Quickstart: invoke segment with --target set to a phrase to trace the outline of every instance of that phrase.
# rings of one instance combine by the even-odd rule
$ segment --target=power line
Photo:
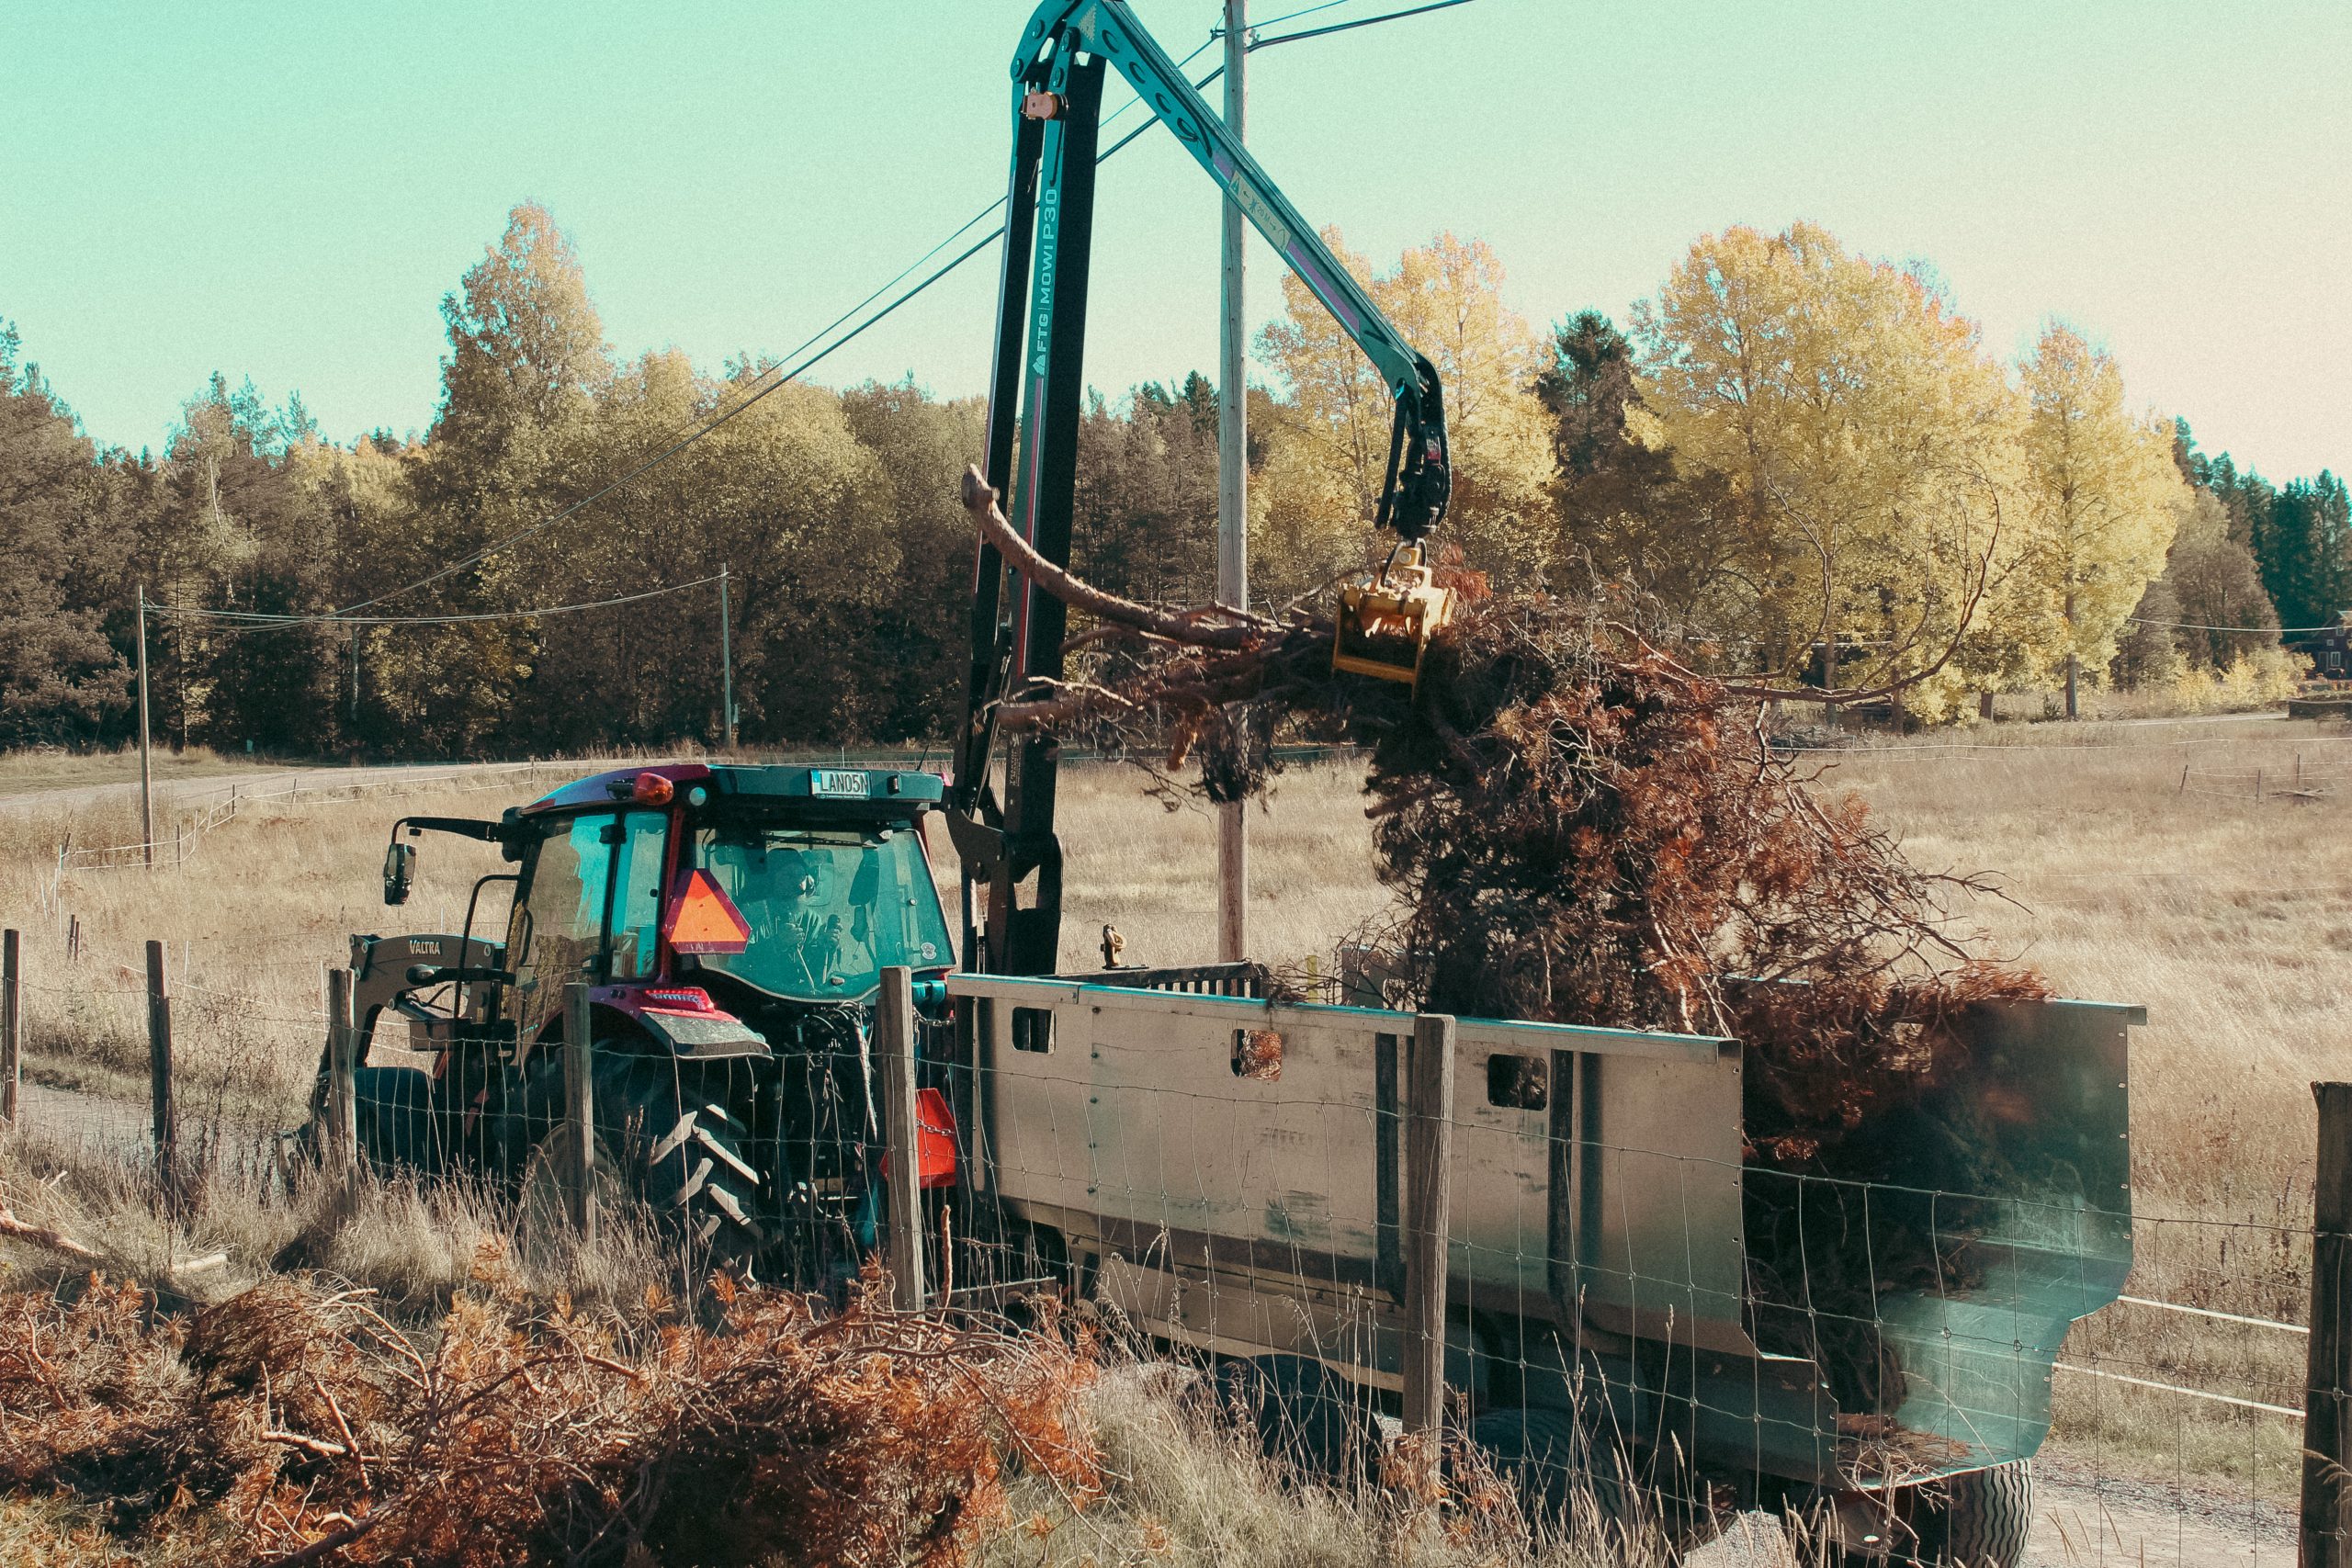
[[[2217,626],[2159,620],[2128,615],[2127,620],[2135,625],[2169,628],[2226,633],[2253,633],[2286,636],[2319,633],[2345,629],[2346,623],[2301,627]]]
[[[591,493],[551,514],[412,582],[324,615],[274,623],[287,625],[312,623],[385,624],[354,618],[349,612],[369,607],[448,577],[569,519],[712,433],[866,332],[952,272],[1005,232],[1001,222],[939,269],[777,378],[754,391]],[[1361,28],[1466,4],[1470,0],[1435,0],[1428,4],[1332,26],[1249,40],[1248,51]],[[1005,205],[1001,197],[792,351],[797,354],[840,325],[962,234]],[[1148,120],[1096,156],[1098,166],[1140,137],[1151,123]],[[418,621],[508,618],[516,613],[501,612],[478,616],[389,618]],[[1178,62],[1180,69],[1192,62],[1217,40],[1216,34]],[[1225,73],[1221,65],[1193,85],[1196,90],[1211,85]],[[1119,107],[1112,119],[1142,100],[1138,96]],[[1317,6],[1290,14],[1295,16],[1330,6]],[[773,367],[752,384],[776,374]]]
[[[418,626],[463,624],[550,616],[622,605],[668,595],[720,581],[720,573],[631,594],[594,601],[516,610],[409,616],[374,616],[337,615],[300,615],[216,610],[203,607],[152,604],[150,612],[229,623],[231,630],[242,632],[275,630],[307,625],[379,626]]]
[[[592,493],[416,581],[352,604],[319,619],[345,619],[350,611],[370,607],[447,578],[571,517],[706,436],[850,342],[945,276],[1004,232],[1001,223],[949,263],[852,331],[767,385],[758,385],[776,374],[784,360],[752,379],[754,389],[734,405]],[[782,357],[799,354],[850,319],[978,223],[1005,207],[1001,196]],[[1102,163],[1140,134],[1141,127],[1097,157]],[[1105,125],[1142,101],[1138,96],[1119,106]],[[1214,39],[1198,47],[1179,64],[1188,64],[1212,45]]]
[[[1252,31],[1260,28],[1276,26],[1301,17],[1324,11],[1347,4],[1350,0],[1321,0],[1320,4],[1310,5],[1273,17],[1264,18],[1249,26]],[[1212,39],[1222,37],[1224,29],[1220,27],[1212,29]]]
[[[1261,39],[1252,39],[1250,47],[1253,50],[1338,33],[1468,4],[1470,0],[1432,0],[1428,4],[1392,11],[1363,18]]]

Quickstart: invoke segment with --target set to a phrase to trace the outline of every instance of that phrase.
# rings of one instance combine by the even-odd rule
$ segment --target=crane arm
[[[1374,364],[1396,402],[1396,435],[1376,523],[1412,539],[1423,536],[1442,520],[1450,478],[1442,391],[1433,365],[1408,344],[1244,146],[1236,139],[1122,0],[1046,0],[1034,11],[1011,70],[1027,113],[1058,111],[1061,104],[1033,101],[1051,73],[1053,57],[1071,49],[1101,57],[1120,72],[1150,111],[1167,127]]]
[[[1443,518],[1451,482],[1440,379],[1199,96],[1122,0],[1045,0],[1032,15],[1012,63],[1012,143],[983,470],[1012,528],[1046,560],[1066,567],[1070,558],[1101,101],[1108,70],[1116,69],[1367,355],[1396,399],[1396,415],[1376,524],[1420,540]],[[978,548],[971,609],[971,660],[947,814],[963,869],[964,966],[995,973],[1044,974],[1055,970],[1061,913],[1061,846],[1055,828],[1058,745],[1051,736],[1023,735],[1008,749],[1001,795],[994,776],[998,705],[1012,690],[1062,678],[1066,605],[1012,573],[985,538]]]

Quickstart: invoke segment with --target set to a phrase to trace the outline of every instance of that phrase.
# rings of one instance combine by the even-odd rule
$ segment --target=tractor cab
[[[927,773],[685,763],[608,772],[565,785],[493,822],[419,816],[396,823],[385,864],[385,902],[403,903],[413,882],[417,836],[435,830],[496,841],[518,870],[481,878],[469,903],[465,931],[452,937],[358,938],[363,1009],[398,1004],[426,1049],[458,1033],[494,1029],[527,1056],[535,1043],[560,1032],[564,986],[579,980],[596,987],[595,1000],[684,1048],[722,1053],[760,1043],[721,1025],[718,996],[760,1011],[769,1004],[836,1005],[867,1002],[889,964],[943,975],[955,966],[955,952],[922,844],[920,818],[941,800],[941,781]],[[515,884],[504,933],[477,931],[483,891],[501,880]]]
[[[571,784],[515,811],[505,828],[523,862],[503,948],[511,962],[510,1016],[526,1043],[546,1033],[570,981],[594,983],[597,1003],[627,1014],[678,1048],[706,1054],[750,1045],[707,1012],[772,1013],[778,1008],[867,1003],[889,964],[944,975],[956,955],[922,844],[919,818],[940,801],[940,781],[926,773],[863,770],[675,764],[602,774]]]

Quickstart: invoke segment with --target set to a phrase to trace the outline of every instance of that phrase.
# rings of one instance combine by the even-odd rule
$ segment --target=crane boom
[[[1013,141],[984,468],[1013,526],[1047,560],[1069,562],[1101,103],[1107,70],[1114,67],[1367,355],[1396,400],[1390,452],[1375,524],[1419,541],[1442,521],[1450,490],[1450,466],[1440,379],[1181,73],[1122,0],[1044,0],[1033,14],[1012,62]],[[1058,746],[1051,737],[1024,737],[1012,749],[1001,798],[991,778],[997,703],[1024,682],[1062,677],[1066,610],[1059,601],[1009,574],[997,550],[982,541],[976,565],[966,707],[948,807],[963,872],[966,969],[1011,974],[1051,974],[1059,941],[1061,851],[1055,826]]]

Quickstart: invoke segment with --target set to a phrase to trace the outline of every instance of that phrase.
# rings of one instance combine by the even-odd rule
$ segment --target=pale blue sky
[[[1005,66],[1028,0],[774,0],[768,5],[17,3],[0,10],[0,307],[96,436],[133,446],[160,444],[184,400],[217,367],[277,399],[298,388],[332,436],[424,427],[437,396],[438,302],[521,198],[544,201],[575,237],[610,338],[624,354],[674,344],[711,367],[729,353],[784,351],[1001,191],[1007,141]],[[2352,4],[2246,3],[1616,4],[1478,0],[1448,11],[1255,55],[1250,140],[1301,209],[1382,263],[1442,228],[1489,239],[1509,268],[1511,302],[1541,324],[1589,306],[1623,317],[1701,231],[1815,219],[1865,253],[1930,261],[1997,352],[2012,354],[2054,312],[2116,353],[2135,402],[2189,417],[2208,450],[2229,449],[2275,478],[2352,465]],[[1170,140],[1154,133],[1109,165],[1102,186],[1089,376],[1108,390],[1215,364],[1216,210],[1212,189]],[[939,392],[977,390],[988,359],[994,267],[978,259],[818,372],[832,382],[912,373]],[[1140,16],[1179,57],[1206,38],[1217,0],[1136,0]],[[1277,304],[1270,252],[1252,256],[1253,312]],[[1314,24],[1392,9],[1401,0],[1345,0]],[[1309,0],[1253,0],[1253,17],[1275,17]]]

